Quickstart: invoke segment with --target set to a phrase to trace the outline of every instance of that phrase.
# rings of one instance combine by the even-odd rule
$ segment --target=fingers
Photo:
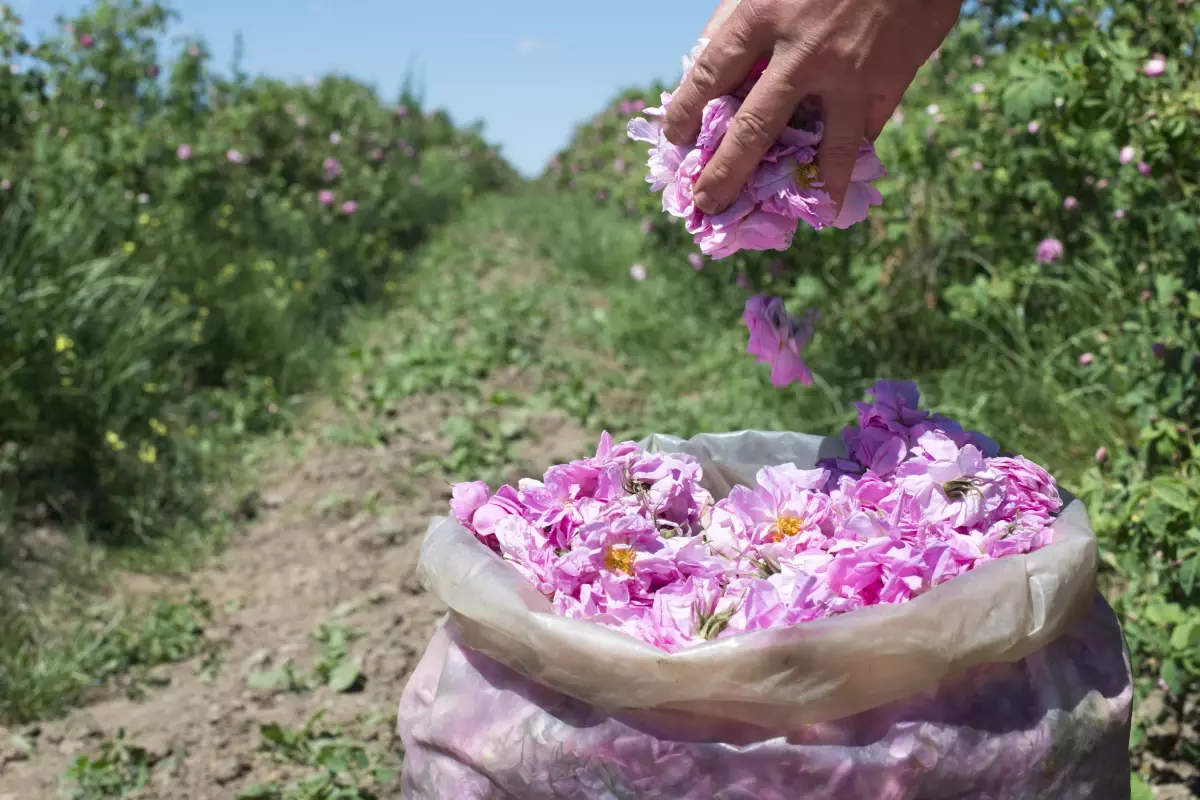
[[[742,0],[722,0],[718,7],[706,25],[701,35],[700,39],[712,39],[718,30],[730,16]]]
[[[836,207],[841,209],[854,168],[865,131],[866,102],[863,98],[848,94],[831,94],[822,97],[824,131],[818,152],[818,164],[825,191],[829,193]]]
[[[802,96],[792,77],[795,73],[781,58],[775,58],[762,77],[754,86],[734,118],[720,144],[696,185],[694,200],[699,209],[710,214],[717,214],[732,203],[788,122]]]
[[[866,115],[865,134],[870,141],[874,142],[891,119],[903,96],[903,91],[899,95],[887,94],[875,94],[871,98]]]
[[[752,0],[742,0],[732,11],[698,59],[673,98],[664,122],[664,134],[670,143],[682,146],[692,145],[699,131],[704,107],[710,100],[733,91],[742,84],[758,59],[768,53],[771,45],[770,29],[762,24],[761,14],[752,10],[758,5]]]

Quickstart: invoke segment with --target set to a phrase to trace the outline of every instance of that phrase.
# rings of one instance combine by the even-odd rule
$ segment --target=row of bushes
[[[950,40],[926,65],[878,146],[889,171],[882,207],[856,230],[801,233],[788,253],[751,253],[708,264],[644,183],[645,147],[627,141],[626,120],[658,100],[662,85],[622,93],[609,107],[582,125],[542,178],[560,191],[583,192],[643,222],[646,261],[682,281],[732,282],[786,296],[793,307],[818,306],[823,320],[810,353],[821,383],[858,391],[876,377],[911,377],[945,386],[953,374],[958,391],[931,399],[968,417],[1005,405],[1047,462],[1085,497],[1105,548],[1105,585],[1123,621],[1143,694],[1157,685],[1179,714],[1200,689],[1200,268],[1200,68],[1193,51],[1200,29],[1200,7],[1168,0],[1118,4],[1049,1],[1036,3],[987,2],[973,5]],[[719,292],[731,304],[717,311],[732,326],[737,293]],[[1196,745],[1181,738],[1172,747],[1194,762]]]
[[[17,15],[0,5],[0,395],[0,520],[49,514],[117,541],[137,540],[163,532],[203,507],[203,487],[219,462],[220,440],[268,427],[284,414],[289,396],[310,386],[319,372],[321,350],[355,305],[386,298],[406,254],[473,195],[511,185],[516,175],[475,129],[457,129],[443,112],[425,111],[410,90],[389,104],[370,87],[340,76],[305,85],[213,72],[203,41],[186,41],[166,60],[162,40],[171,12],[155,1],[113,0],[60,24],[56,35],[31,44]]]

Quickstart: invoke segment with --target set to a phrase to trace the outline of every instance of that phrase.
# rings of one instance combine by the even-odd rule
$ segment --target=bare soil
[[[392,720],[402,690],[444,609],[422,589],[414,571],[429,516],[445,514],[448,485],[440,472],[418,469],[421,462],[447,448],[438,433],[441,422],[461,404],[456,396],[409,398],[389,413],[395,432],[383,446],[371,448],[334,445],[318,434],[339,412],[318,413],[304,453],[281,458],[262,480],[253,518],[216,559],[182,583],[136,576],[137,592],[172,592],[194,588],[213,605],[215,621],[205,635],[220,645],[219,669],[206,677],[198,659],[157,668],[140,699],[109,691],[64,719],[0,731],[0,800],[41,800],[59,795],[62,774],[77,754],[94,754],[100,742],[124,729],[126,742],[146,749],[152,767],[149,783],[135,797],[180,800],[236,797],[247,786],[295,778],[294,769],[263,751],[260,726],[269,722],[300,729],[320,710],[323,726],[345,726],[401,759]],[[310,692],[248,689],[249,675],[293,660],[301,672],[310,666],[320,651],[311,634],[322,624],[333,620],[363,635],[349,646],[362,659],[365,682],[358,691],[338,694],[325,687]],[[593,437],[560,415],[546,412],[527,420],[529,434],[519,448],[513,477],[577,456]],[[12,748],[13,736],[33,747]]]

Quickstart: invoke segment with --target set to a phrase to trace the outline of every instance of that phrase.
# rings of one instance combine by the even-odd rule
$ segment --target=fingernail
[[[701,190],[694,193],[693,197],[696,206],[705,213],[712,215],[719,212],[719,205],[713,197],[707,191]]]

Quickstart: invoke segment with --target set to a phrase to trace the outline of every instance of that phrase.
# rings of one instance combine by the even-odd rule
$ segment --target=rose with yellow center
[[[790,515],[783,515],[777,518],[772,536],[772,540],[777,543],[782,541],[799,533],[803,525],[802,519],[796,516]]]
[[[612,573],[623,572],[631,576],[635,573],[633,568],[636,552],[630,545],[610,545],[605,549],[604,565]]]
[[[795,178],[798,185],[802,188],[806,189],[811,188],[813,182],[817,180],[819,176],[819,169],[815,163],[810,162],[803,164],[798,164],[795,171]]]

